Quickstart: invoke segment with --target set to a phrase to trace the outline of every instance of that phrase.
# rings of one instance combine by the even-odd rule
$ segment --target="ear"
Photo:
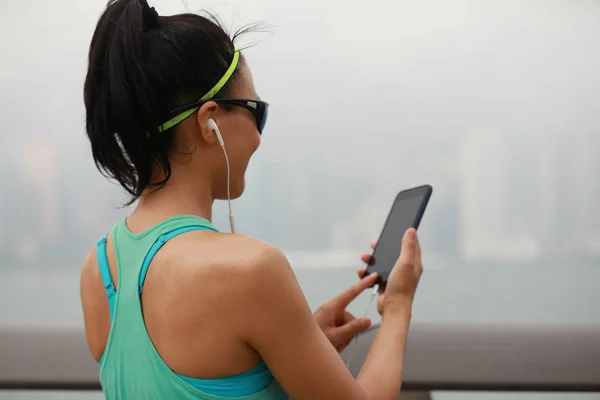
[[[208,127],[208,119],[212,118],[216,120],[215,114],[219,107],[214,101],[209,101],[201,106],[197,114],[197,123],[199,128],[200,134],[202,139],[209,144],[213,144],[218,143],[218,139],[214,131]]]

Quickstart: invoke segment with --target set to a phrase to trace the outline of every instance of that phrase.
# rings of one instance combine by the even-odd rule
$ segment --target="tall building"
[[[23,137],[13,146],[5,150],[3,160],[9,172],[3,176],[2,211],[0,216],[3,234],[10,245],[4,249],[2,258],[6,258],[11,263],[18,267],[27,264],[39,263],[46,245],[55,242],[59,239],[60,211],[57,165],[57,156],[55,144],[45,136]]]
[[[568,171],[561,171],[565,164],[561,158],[562,153],[560,135],[548,133],[539,142],[535,154],[532,158],[532,164],[536,171],[538,187],[538,195],[531,206],[534,207],[538,235],[544,255],[549,258],[560,255],[562,242],[561,233],[568,227],[564,224],[568,219],[565,214],[565,201],[568,197],[563,196],[564,184],[569,181]]]
[[[0,190],[0,265],[6,265],[10,263],[12,243],[11,225],[15,222],[11,217],[11,206],[17,194],[15,185],[16,181],[15,174],[10,172],[10,163],[5,156],[4,152],[0,151],[0,183],[2,186],[2,190]]]
[[[29,186],[31,195],[31,208],[28,212],[32,218],[31,223],[37,226],[36,232],[40,233],[40,239],[47,242],[53,242],[59,239],[60,229],[59,178],[57,168],[57,149],[53,141],[45,137],[35,137],[27,141],[25,150],[22,154],[22,160],[24,171],[25,184]]]
[[[537,177],[540,184],[540,191],[537,201],[538,232],[543,241],[544,252],[547,256],[600,255],[600,188],[600,140],[597,135],[585,133],[547,135],[539,144],[537,162]]]
[[[600,141],[597,135],[590,133],[579,133],[575,135],[564,135],[561,146],[561,159],[560,168],[564,171],[565,181],[560,189],[562,197],[566,203],[566,213],[563,219],[564,226],[559,228],[568,230],[568,240],[565,244],[567,252],[576,254],[585,253],[600,254],[600,196]],[[557,213],[564,213],[565,210],[557,210]]]
[[[519,172],[514,163],[514,150],[506,135],[483,133],[483,132],[466,138],[463,147],[460,172],[461,255],[466,261],[479,262],[525,261],[539,256],[539,245],[533,232],[515,229],[514,204],[526,204],[523,198],[524,193],[516,191],[515,177]]]

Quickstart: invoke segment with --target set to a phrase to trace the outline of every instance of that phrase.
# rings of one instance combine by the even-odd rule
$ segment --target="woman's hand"
[[[413,227],[404,234],[401,254],[390,274],[388,281],[387,289],[388,293],[387,300],[383,289],[380,288],[377,306],[378,312],[382,315],[386,305],[393,307],[396,305],[390,303],[401,303],[405,306],[412,306],[413,299],[423,270],[420,245],[418,239],[416,230]],[[371,254],[364,254],[360,257],[363,262],[368,263],[371,258]],[[358,269],[358,277],[362,280],[365,274],[365,269]],[[371,243],[371,248],[375,249],[376,241]]]
[[[370,327],[371,323],[370,318],[361,318],[357,319],[351,314],[344,309],[360,294],[374,283],[378,274],[371,274],[353,285],[349,288],[333,299],[321,306],[314,314],[317,323],[338,352],[341,352],[351,341],[356,335]]]

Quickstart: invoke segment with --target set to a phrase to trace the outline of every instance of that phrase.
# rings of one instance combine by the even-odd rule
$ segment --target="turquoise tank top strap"
[[[173,238],[184,233],[196,230],[210,230],[215,232],[219,232],[214,226],[204,219],[192,219],[192,225],[186,225],[166,232],[160,235],[154,243],[146,255],[142,267],[139,278],[139,293],[142,294],[143,286],[148,269],[152,260],[163,245]]]
[[[108,261],[106,248],[106,244],[108,233],[97,242],[96,254],[98,266],[99,270],[107,296],[109,305],[110,313],[111,317],[113,315],[115,299],[115,289],[112,278]]]

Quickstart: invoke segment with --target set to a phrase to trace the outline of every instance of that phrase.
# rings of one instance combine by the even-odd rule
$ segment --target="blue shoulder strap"
[[[111,318],[114,310],[115,296],[116,293],[111,274],[107,256],[106,245],[108,233],[104,237],[97,242],[97,250],[96,248],[98,266],[105,289],[107,295]]]
[[[200,224],[196,225],[190,225],[175,229],[159,236],[146,255],[143,262],[139,278],[139,292],[141,295],[145,279],[149,267],[152,260],[156,254],[165,243],[171,239],[186,232],[197,230],[211,230],[217,232],[215,228],[210,225],[203,225]]]

